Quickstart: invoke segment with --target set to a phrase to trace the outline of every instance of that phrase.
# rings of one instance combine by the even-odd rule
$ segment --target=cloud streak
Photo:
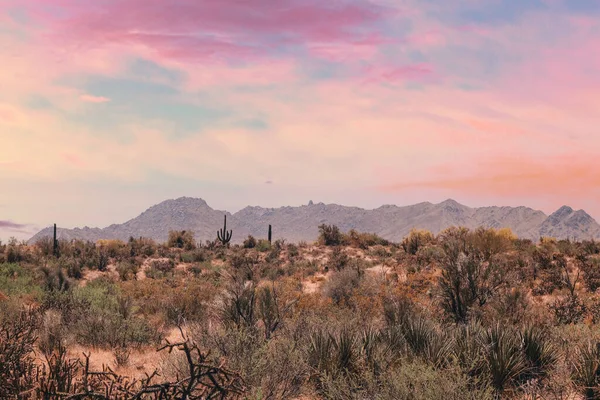
[[[79,96],[79,97],[81,101],[89,103],[106,103],[110,101],[110,99],[106,97],[100,96],[96,96],[88,94],[83,94]]]

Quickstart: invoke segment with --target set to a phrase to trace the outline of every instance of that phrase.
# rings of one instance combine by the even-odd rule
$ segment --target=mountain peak
[[[169,230],[192,230],[197,241],[214,240],[216,230],[223,227],[223,214],[227,215],[227,226],[234,231],[233,242],[238,243],[250,234],[258,238],[264,238],[269,224],[273,226],[276,237],[293,241],[309,241],[318,238],[318,227],[322,224],[333,224],[343,231],[354,229],[364,232],[371,232],[393,241],[400,241],[412,228],[427,229],[435,234],[450,226],[460,225],[472,229],[480,227],[510,227],[519,237],[533,239],[543,236],[562,238],[600,238],[600,226],[583,210],[575,211],[569,207],[563,207],[549,217],[539,211],[523,207],[490,207],[470,208],[450,198],[436,205],[426,202],[408,206],[387,205],[368,210],[362,208],[313,202],[308,206],[269,208],[249,206],[233,214],[213,209],[202,198],[181,197],[167,200],[149,208],[137,217],[121,224],[114,224],[104,228],[61,230],[61,238],[82,240],[116,239],[127,240],[130,236],[151,238],[160,242],[167,241]],[[41,237],[53,235],[51,229],[45,229],[30,240],[34,242]]]
[[[552,215],[557,215],[559,216],[568,215],[574,212],[573,208],[569,207],[571,206],[564,205],[563,206],[553,213]]]

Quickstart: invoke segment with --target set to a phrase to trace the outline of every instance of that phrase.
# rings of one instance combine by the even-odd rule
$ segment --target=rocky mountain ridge
[[[525,207],[487,207],[471,208],[450,199],[437,204],[426,202],[408,206],[385,205],[371,210],[334,204],[312,203],[296,207],[265,208],[256,206],[249,206],[233,214],[211,208],[203,199],[186,197],[168,200],[151,207],[135,218],[121,224],[114,224],[104,228],[92,228],[58,229],[59,238],[68,240],[77,239],[96,241],[102,239],[114,239],[127,240],[131,237],[147,237],[162,242],[166,241],[169,230],[193,230],[197,241],[213,240],[223,224],[223,215],[227,215],[228,229],[233,229],[232,243],[241,243],[249,234],[259,238],[266,237],[268,225],[273,225],[273,239],[282,238],[292,242],[316,240],[320,224],[335,224],[343,231],[355,229],[361,232],[375,233],[389,240],[399,241],[414,228],[431,230],[434,234],[450,226],[463,226],[474,229],[481,226],[488,228],[511,228],[519,237],[537,240],[541,236],[578,240],[600,238],[600,225],[584,211],[564,206],[549,216],[540,211]],[[33,243],[42,237],[52,236],[52,228],[45,228],[30,239]]]

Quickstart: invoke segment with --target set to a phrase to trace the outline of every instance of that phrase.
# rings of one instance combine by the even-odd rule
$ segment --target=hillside
[[[228,228],[234,231],[232,243],[240,243],[250,234],[260,238],[265,237],[268,225],[272,224],[274,239],[283,238],[292,242],[316,240],[318,233],[318,226],[322,224],[335,224],[343,231],[354,229],[364,232],[375,233],[389,240],[398,241],[414,228],[425,229],[437,233],[450,226],[498,228],[508,227],[520,237],[536,240],[541,236],[548,236],[580,240],[600,237],[600,225],[583,210],[576,211],[566,205],[549,216],[540,211],[525,207],[491,207],[471,208],[450,199],[437,204],[427,202],[401,207],[388,204],[372,210],[334,204],[312,203],[297,207],[266,208],[249,206],[233,214],[211,208],[203,199],[183,197],[178,199],[165,201],[150,208],[137,217],[122,224],[115,224],[102,229],[94,228],[58,229],[59,238],[92,240],[107,239],[126,240],[130,237],[148,237],[161,242],[167,240],[169,230],[193,230],[198,241],[213,240],[216,236],[216,231],[222,227],[224,214],[228,216]],[[52,228],[46,228],[31,238],[30,243],[42,237],[52,235]]]

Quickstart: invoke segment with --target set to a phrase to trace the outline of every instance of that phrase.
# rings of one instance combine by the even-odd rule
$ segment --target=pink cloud
[[[424,81],[434,78],[434,71],[432,65],[425,63],[419,63],[417,64],[407,65],[396,67],[392,67],[387,65],[379,66],[370,66],[365,69],[366,82],[371,83],[401,83],[409,81]]]
[[[65,153],[62,155],[64,160],[68,162],[70,164],[77,167],[83,167],[85,166],[85,162],[78,156],[74,154],[69,153]]]
[[[363,39],[376,31],[375,23],[385,18],[385,9],[372,3],[344,1],[333,4],[315,1],[285,0],[274,3],[268,0],[224,2],[214,0],[167,2],[159,0],[144,0],[100,1],[84,8],[72,1],[62,1],[64,18],[57,18],[55,11],[45,12],[44,2],[37,0],[25,0],[28,7],[50,27],[50,37],[60,42],[63,47],[81,46],[94,47],[117,43],[123,45],[142,45],[154,50],[158,54],[165,57],[200,60],[212,57],[244,58],[262,56],[270,52],[275,48],[288,45],[304,45],[308,43],[323,43]]]
[[[106,97],[100,96],[96,96],[88,94],[83,94],[79,96],[80,100],[81,100],[88,103],[105,103],[110,101],[110,99]]]

